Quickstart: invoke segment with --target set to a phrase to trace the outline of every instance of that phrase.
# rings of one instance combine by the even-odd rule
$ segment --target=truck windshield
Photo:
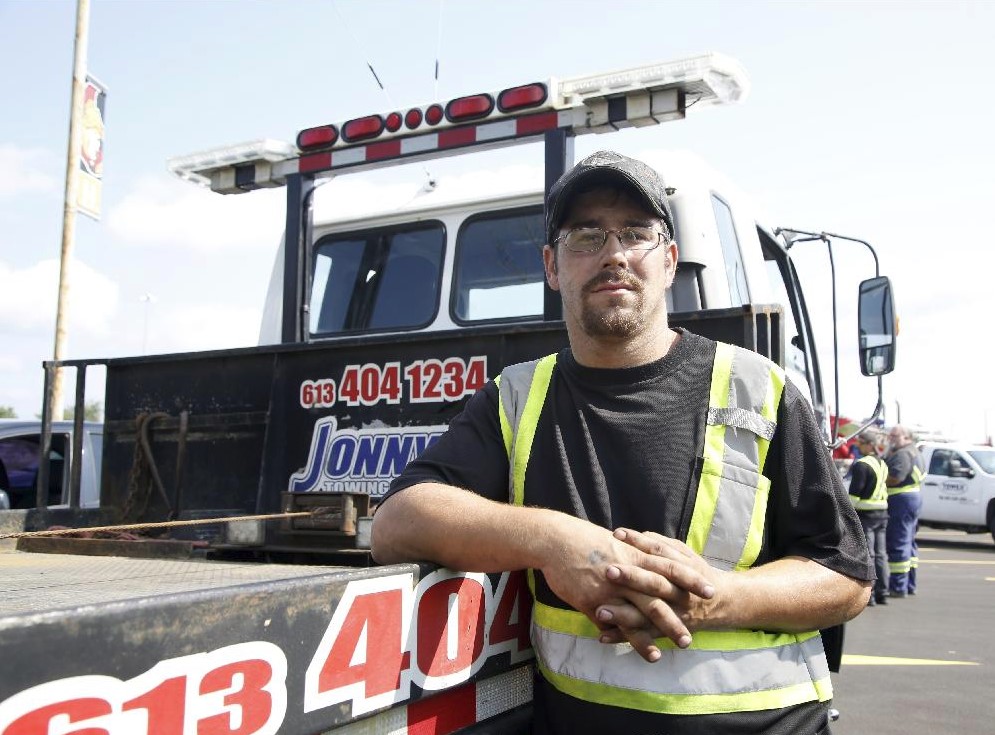
[[[984,472],[991,475],[995,475],[995,450],[971,450],[968,453],[978,464]]]
[[[368,231],[330,235],[319,239],[314,248],[310,297],[309,327],[311,335],[322,336],[347,332],[421,328],[428,325],[437,313],[445,242],[445,230],[440,222],[426,222]]]

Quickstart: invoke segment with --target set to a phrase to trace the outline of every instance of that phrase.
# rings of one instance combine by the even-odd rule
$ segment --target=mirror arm
[[[774,232],[776,236],[785,233],[804,236],[797,238],[786,237],[786,249],[790,249],[794,244],[810,241],[823,240],[827,238],[836,238],[858,243],[863,245],[869,250],[873,257],[875,265],[875,278],[880,276],[879,262],[877,254],[873,247],[869,242],[857,238],[826,232],[817,233],[784,227],[786,228],[777,227]]]
[[[849,237],[832,233],[823,233],[824,236],[834,238],[855,242],[864,245],[871,253],[873,257],[875,265],[875,278],[880,276],[879,262],[877,254],[873,247],[866,241],[857,238]]]
[[[829,446],[829,450],[835,450],[858,435],[873,424],[875,424],[883,409],[883,383],[882,376],[877,376],[878,390],[878,396],[877,403],[870,418],[850,434],[842,437],[837,437]]]

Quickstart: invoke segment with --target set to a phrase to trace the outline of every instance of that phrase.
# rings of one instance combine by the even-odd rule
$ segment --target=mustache
[[[590,293],[601,286],[606,285],[623,285],[633,290],[640,291],[640,285],[638,279],[623,270],[609,270],[603,271],[584,284],[583,291],[586,293]]]

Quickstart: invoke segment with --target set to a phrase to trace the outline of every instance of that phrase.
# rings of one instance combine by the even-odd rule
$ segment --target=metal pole
[[[72,450],[70,456],[70,481],[67,494],[64,488],[61,503],[66,503],[72,508],[80,508],[84,424],[85,414],[85,391],[86,365],[76,366],[76,396],[74,406],[74,418],[72,444]]]
[[[315,185],[314,177],[301,174],[287,176],[287,206],[284,242],[284,291],[282,317],[282,344],[304,343],[308,327],[308,317],[303,308],[309,296],[306,288],[311,258],[311,206],[310,197]]]
[[[544,133],[544,144],[545,151],[544,162],[545,175],[544,188],[544,198],[555,183],[565,171],[573,166],[574,162],[573,138],[566,130],[558,128]],[[554,321],[562,319],[562,306],[560,294],[552,290],[544,280],[543,321]]]
[[[77,171],[79,164],[80,138],[80,115],[85,82],[89,11],[89,0],[77,0],[77,17],[74,50],[74,63],[72,80],[69,137],[67,157],[63,226],[61,249],[60,273],[53,359],[57,361],[63,360],[66,351],[70,274],[74,244],[77,186]],[[63,368],[57,367],[52,385],[50,402],[56,419],[61,419],[63,415]]]

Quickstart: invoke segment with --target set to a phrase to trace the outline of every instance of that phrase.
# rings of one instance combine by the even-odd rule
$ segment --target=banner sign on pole
[[[107,91],[105,87],[91,76],[87,75],[83,98],[83,106],[80,127],[80,146],[76,205],[78,211],[96,220],[100,219],[102,192],[102,176],[103,168],[105,103]]]

